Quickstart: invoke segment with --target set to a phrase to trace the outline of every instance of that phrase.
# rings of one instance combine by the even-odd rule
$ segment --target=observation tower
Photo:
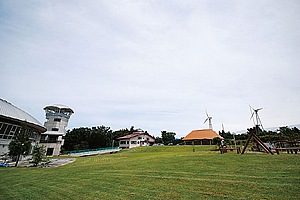
[[[54,156],[59,155],[61,148],[61,147],[64,143],[64,137],[66,133],[66,128],[68,124],[68,122],[71,116],[74,112],[72,109],[64,105],[54,104],[53,105],[49,105],[44,107],[45,112],[47,121],[44,124],[47,130],[45,133],[42,133],[40,143],[46,147],[46,155],[49,156],[56,155]]]

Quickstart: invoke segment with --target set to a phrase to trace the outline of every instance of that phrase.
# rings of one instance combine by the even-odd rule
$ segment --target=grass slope
[[[56,168],[0,168],[0,195],[6,199],[300,199],[299,187],[300,179],[300,155],[290,154],[273,155],[261,154],[251,154],[239,155],[233,152],[221,155],[218,151],[210,151],[211,146],[195,146],[196,151],[194,153],[191,146],[182,146],[160,147],[142,147],[124,150],[116,154],[110,155],[103,155],[79,158],[73,163]]]

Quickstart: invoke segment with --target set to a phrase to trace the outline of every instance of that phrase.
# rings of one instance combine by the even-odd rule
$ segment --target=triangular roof
[[[155,138],[148,134],[149,133],[143,132],[134,132],[134,133],[120,137],[115,140],[129,139],[143,134],[146,135],[147,135],[151,138],[147,141],[151,142],[155,142]]]
[[[125,139],[129,139],[140,135],[145,133],[143,132],[137,132],[130,134],[117,138],[117,140]]]
[[[194,130],[187,135],[187,136],[182,139],[183,140],[197,140],[208,139],[212,139],[217,137],[221,139],[222,139],[222,137],[214,131],[211,129],[203,129],[201,130]]]

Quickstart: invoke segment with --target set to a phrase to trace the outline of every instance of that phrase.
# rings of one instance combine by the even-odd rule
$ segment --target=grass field
[[[157,147],[142,147],[124,150],[116,154],[85,157],[79,158],[73,163],[55,168],[0,168],[0,193],[2,198],[9,199],[133,199],[281,199],[300,199],[300,154],[287,154],[273,155],[248,153],[244,155],[233,153],[221,154],[217,151],[210,151],[213,146],[195,146],[195,153],[190,146],[159,146]]]

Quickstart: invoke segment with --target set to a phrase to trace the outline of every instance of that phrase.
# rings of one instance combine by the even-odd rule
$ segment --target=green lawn
[[[210,151],[213,146],[195,146],[196,151],[192,152],[192,146],[172,146],[160,147],[142,147],[124,150],[118,153],[110,155],[103,155],[79,158],[73,163],[56,168],[0,168],[0,195],[6,199],[131,199],[281,199],[300,199],[300,154],[286,154],[274,155],[249,153],[242,155],[231,152],[222,155],[217,151]]]

